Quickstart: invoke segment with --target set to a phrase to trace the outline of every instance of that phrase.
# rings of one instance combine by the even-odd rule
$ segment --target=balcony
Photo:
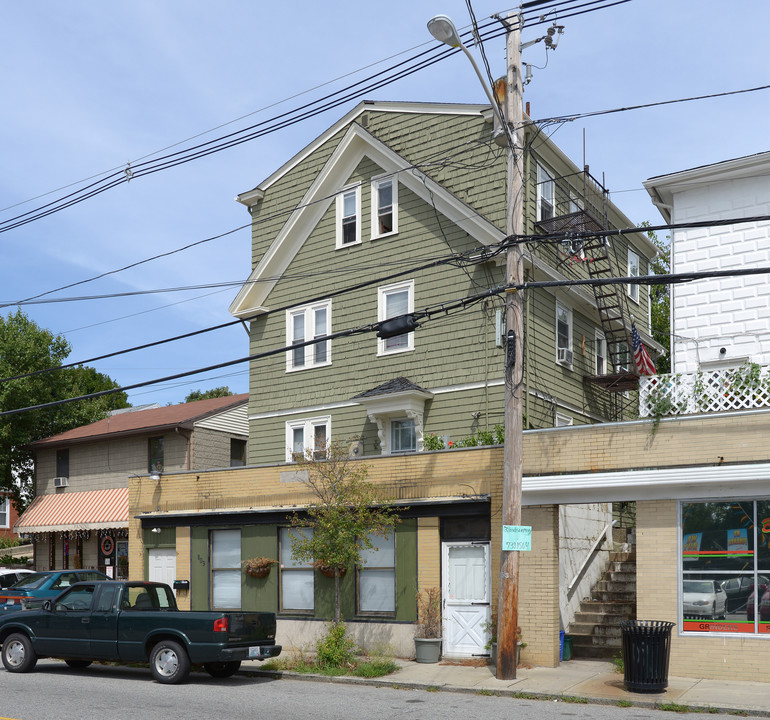
[[[748,362],[737,368],[698,372],[641,377],[639,381],[639,417],[655,417],[755,409],[770,407],[770,367]]]

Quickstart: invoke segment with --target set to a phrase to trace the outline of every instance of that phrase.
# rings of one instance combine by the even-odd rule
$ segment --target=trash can
[[[565,635],[563,647],[563,655],[562,657],[563,661],[567,661],[571,660],[572,656],[573,649],[573,637]]]
[[[671,634],[674,623],[665,621],[649,621],[627,620],[621,622],[624,672],[624,683],[627,690],[635,692],[660,692],[667,689]]]

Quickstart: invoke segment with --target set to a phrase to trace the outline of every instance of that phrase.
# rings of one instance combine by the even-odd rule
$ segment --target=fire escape
[[[541,220],[536,223],[536,228],[546,234],[563,234],[565,238],[560,252],[562,257],[558,265],[569,278],[568,268],[583,268],[585,272],[575,271],[573,276],[603,279],[627,275],[625,265],[621,265],[615,251],[606,237],[589,235],[610,229],[607,214],[608,192],[589,172],[587,165],[583,171],[571,176],[555,179],[555,202],[550,216],[541,208]],[[637,389],[639,376],[635,371],[630,333],[630,316],[626,290],[619,284],[591,285],[606,344],[606,355],[604,373],[584,377],[584,381],[609,392],[609,416],[613,421],[622,419],[624,411],[631,403],[627,391]],[[576,234],[581,234],[581,239],[571,239]],[[565,259],[573,261],[565,264]]]

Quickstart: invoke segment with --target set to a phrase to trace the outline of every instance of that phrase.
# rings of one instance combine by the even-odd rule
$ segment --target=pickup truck
[[[275,644],[276,620],[273,612],[178,611],[173,591],[164,583],[121,581],[78,582],[53,599],[44,601],[42,608],[19,611],[0,618],[0,643],[3,666],[10,672],[30,672],[40,657],[62,658],[72,668],[86,668],[94,661],[148,662],[156,682],[167,684],[182,683],[189,675],[192,664],[200,664],[214,678],[230,677],[239,669],[242,660],[251,659],[263,660],[280,654],[281,646]]]

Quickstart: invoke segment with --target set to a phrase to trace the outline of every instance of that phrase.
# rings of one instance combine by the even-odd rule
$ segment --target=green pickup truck
[[[10,672],[30,672],[41,657],[62,658],[72,668],[86,668],[94,661],[149,662],[155,681],[166,684],[182,683],[189,675],[192,664],[201,664],[212,677],[229,677],[238,670],[242,660],[250,659],[263,660],[280,654],[281,646],[275,644],[276,621],[274,613],[221,611],[179,611],[173,593],[168,585],[154,582],[95,581],[76,583],[54,599],[45,601],[40,609],[19,611],[0,618],[0,643],[3,666]]]

